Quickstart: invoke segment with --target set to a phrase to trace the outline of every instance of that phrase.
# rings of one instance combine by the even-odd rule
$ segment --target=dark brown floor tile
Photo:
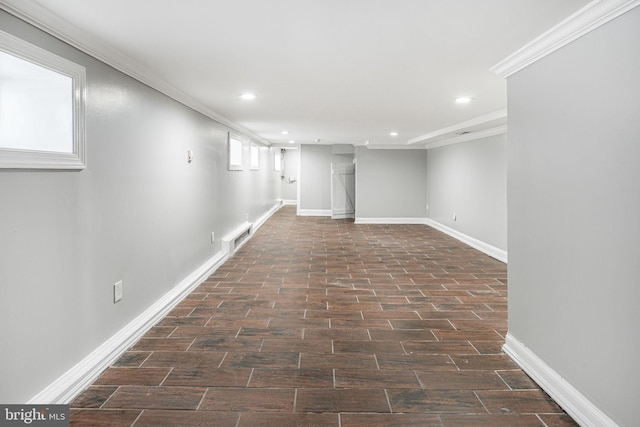
[[[250,412],[246,412],[241,415],[239,423],[237,427],[303,427],[336,427],[340,426],[339,415],[335,414],[303,413],[294,413],[288,414],[282,413]]]
[[[169,337],[176,328],[175,326],[154,326],[148,331],[144,334],[144,338],[164,338]]]
[[[442,427],[439,415],[425,414],[410,414],[406,413],[396,414],[356,414],[348,413],[340,415],[341,423],[341,427]]]
[[[471,341],[471,343],[477,351],[481,354],[503,354],[502,348],[504,344],[504,339],[499,341]]]
[[[265,339],[261,347],[261,351],[268,352],[290,352],[299,353],[304,351],[310,353],[332,353],[332,345],[331,340],[323,339]]]
[[[297,395],[295,412],[381,412],[385,413],[390,411],[386,396],[384,390],[380,389],[315,389],[304,388],[298,390]]]
[[[407,354],[447,354],[451,355],[470,354],[476,354],[478,353],[475,348],[469,342],[459,341],[446,341],[442,342],[426,341],[406,341],[402,343]]]
[[[441,417],[443,427],[528,427],[545,427],[535,415],[514,415],[510,414],[506,415],[486,414],[466,414],[462,415],[456,414],[442,414]]]
[[[196,409],[207,388],[197,387],[153,387],[131,386],[121,386],[114,394],[102,407],[107,408],[142,409]]]
[[[201,337],[197,337],[189,348],[189,351],[234,351],[238,352],[245,351],[258,351],[261,347],[263,339],[245,338],[221,338]]]
[[[496,373],[491,371],[416,371],[416,374],[420,381],[422,388],[427,389],[442,389],[465,390],[504,390],[509,388]]]
[[[463,355],[461,356],[455,355],[451,357],[460,370],[501,370],[516,369],[517,365],[505,354],[499,354],[497,355]]]
[[[407,341],[411,340],[420,341],[437,341],[437,340],[433,333],[429,330],[394,330],[374,329],[370,329],[369,332],[372,340],[388,340]]]
[[[331,319],[331,328],[355,328],[378,329],[392,329],[390,324],[388,320],[382,319]]]
[[[335,369],[335,388],[379,388],[383,389],[396,388],[408,388],[415,389],[420,387],[420,385],[414,371],[366,369]]]
[[[131,385],[154,386],[160,385],[170,372],[170,369],[166,368],[120,368],[117,367],[108,369],[93,383],[99,385]]]
[[[249,387],[274,388],[296,388],[313,387],[317,388],[322,387],[333,388],[334,382],[333,369],[327,368],[313,368],[295,369],[291,368],[283,369],[278,369],[271,368],[267,369],[254,369],[249,383]]]
[[[271,388],[267,389],[257,388],[209,388],[200,405],[199,410],[224,411],[233,411],[246,412],[250,411],[265,412],[292,412],[294,404],[295,394],[295,389],[285,389]]]
[[[419,320],[420,316],[417,314],[416,310],[409,310],[407,311],[385,311],[381,312],[363,311],[362,314],[365,320],[372,319],[387,319],[410,320]]]
[[[424,329],[447,330],[451,330],[455,328],[452,325],[448,320],[444,319],[410,320],[398,320],[392,319],[390,322],[394,330],[411,329]]]
[[[433,412],[444,413],[459,413],[480,412],[484,411],[481,403],[476,396],[473,391],[467,390],[397,390],[393,389],[387,391],[392,410],[394,412],[423,413],[429,413]]]
[[[367,353],[380,354],[384,353],[397,354],[404,354],[404,350],[399,341],[382,341],[378,340],[358,341],[351,341],[333,340],[333,352],[337,354],[342,353]]]
[[[115,362],[114,362],[113,366],[126,367],[140,367],[145,360],[150,356],[151,352],[139,352],[127,351]]]
[[[143,362],[143,367],[169,367],[192,368],[217,368],[227,353],[221,352],[208,351],[206,352],[154,352]]]
[[[154,410],[144,410],[142,414],[136,422],[134,427],[160,427],[164,426],[169,427],[183,426],[196,427],[236,427],[240,414],[236,412],[210,411]]]
[[[481,331],[475,330],[432,330],[437,339],[443,341],[472,341],[476,340],[481,341],[501,341],[503,344],[505,339],[494,330],[485,330]]]
[[[167,386],[212,387],[243,387],[247,385],[252,372],[248,367],[244,369],[240,368],[226,369],[213,367],[211,368],[203,368],[191,369],[179,368],[173,369],[162,385]]]
[[[151,330],[95,383],[83,393],[72,404],[92,411],[72,411],[72,418],[83,421],[74,425],[131,425],[139,415],[136,425],[353,426],[435,426],[532,425],[563,426],[576,424],[501,352],[507,330],[507,266],[444,234],[423,225],[370,225],[319,217],[297,217],[295,208],[284,207],[273,216],[230,258]]]
[[[369,334],[367,329],[359,329],[321,328],[309,328],[304,330],[304,339],[314,339],[337,340],[370,340]]]
[[[270,328],[241,328],[237,336],[239,337],[252,338],[272,339],[275,338],[296,338],[301,339],[303,335],[303,328],[297,328],[274,327]]]
[[[380,354],[382,355],[375,355],[380,369],[384,369],[417,370],[459,370],[448,355],[428,355],[424,354],[400,355],[396,355]]]
[[[79,427],[91,426],[94,427],[128,427],[132,425],[139,416],[141,412],[140,410],[123,410],[119,409],[107,410],[96,410],[88,409],[78,410],[72,409],[70,412],[70,426]]]
[[[81,393],[80,395],[76,397],[70,405],[71,408],[98,408],[102,406],[117,389],[117,386],[100,386],[92,385]]]
[[[253,353],[239,353],[229,352],[220,367],[228,369],[239,368],[289,368],[294,369],[299,367],[300,356],[299,353],[290,352],[274,353],[265,352]]]
[[[576,421],[571,418],[568,414],[564,413],[560,414],[537,414],[543,420],[547,427],[578,427],[579,425]]]
[[[342,369],[377,369],[376,359],[372,354],[323,354],[301,353],[300,358],[300,368],[313,368],[318,367]]]
[[[514,391],[477,391],[478,398],[479,398],[490,413],[517,413],[521,414],[530,413],[560,413],[564,411],[541,390],[516,390]]]
[[[193,338],[141,338],[131,349],[131,351],[185,351],[193,343]]]
[[[529,376],[525,374],[522,370],[517,369],[515,370],[505,370],[497,372],[503,380],[510,388],[515,390],[518,389],[524,390],[529,389],[538,389],[537,385]]]

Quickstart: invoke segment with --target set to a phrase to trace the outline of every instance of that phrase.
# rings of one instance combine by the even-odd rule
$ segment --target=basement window
[[[243,142],[239,139],[231,134],[229,134],[228,149],[229,158],[228,159],[228,170],[243,170]]]
[[[77,170],[85,168],[84,104],[85,100],[86,72],[83,67],[4,32],[0,31],[0,168],[13,169],[62,169]]]
[[[259,147],[255,144],[251,144],[251,170],[259,170]]]

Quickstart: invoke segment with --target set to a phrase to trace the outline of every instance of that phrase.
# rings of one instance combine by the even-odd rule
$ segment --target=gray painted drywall
[[[245,171],[229,173],[227,166],[226,128],[0,10],[0,26],[3,30],[84,66],[87,70],[86,134],[88,167],[83,171],[0,171],[0,318],[3,328],[0,356],[0,403],[24,403],[77,363],[174,287],[221,249],[220,238],[250,217],[252,221],[267,212],[280,196],[280,175],[273,171],[271,149],[261,148],[261,170],[249,171],[249,147],[245,147]],[[112,285],[120,279],[124,284],[124,300],[114,305]],[[193,150],[195,157],[191,164],[187,163],[187,149]],[[212,230],[216,233],[217,242],[210,243]]]
[[[332,154],[332,145],[312,145],[304,144],[300,146],[300,170],[299,174],[300,178],[298,185],[300,186],[298,206],[298,210],[314,210],[331,211],[331,163],[353,163],[353,155],[347,154]]]
[[[356,147],[356,220],[367,218],[392,218],[396,219],[411,218],[425,218],[426,212],[427,150],[375,150],[364,147]]]
[[[430,219],[474,238],[503,250],[507,251],[507,136],[503,134],[427,150],[427,203],[430,207],[426,214]],[[452,220],[455,212],[456,220]]]
[[[508,78],[509,132],[508,166],[509,328],[511,333],[619,425],[632,427],[638,423],[640,339],[638,302],[640,298],[640,115],[640,7],[621,16]]]

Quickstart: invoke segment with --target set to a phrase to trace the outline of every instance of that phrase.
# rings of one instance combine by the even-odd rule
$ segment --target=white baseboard
[[[290,206],[296,206],[297,204],[297,200],[295,199],[280,199],[283,205]]]
[[[224,252],[220,251],[147,309],[131,322],[106,341],[86,357],[27,402],[27,404],[68,404],[82,391],[92,383],[101,373],[105,369],[114,362],[155,324],[167,314],[188,294],[211,275],[228,258]]]
[[[183,280],[176,286],[123,328],[74,366],[27,402],[27,404],[68,404],[81,392],[93,383],[104,370],[114,362],[152,327],[172,310],[180,301],[218,269],[231,255],[228,251],[222,249]],[[258,220],[248,238],[252,238],[253,232],[281,207],[281,203],[276,205]]]
[[[572,417],[582,426],[589,427],[617,427],[616,423],[612,420],[592,402],[569,383],[525,345],[508,332],[503,348],[504,352],[517,364],[552,398]]]
[[[298,208],[297,213],[298,216],[325,216],[330,217],[332,212],[330,211],[332,210],[312,209],[302,209]]]
[[[501,249],[451,228],[435,221],[429,218],[423,218],[422,223],[432,227],[482,252],[502,262],[507,263],[508,259],[508,255],[507,251]]]
[[[252,233],[255,233],[268,219],[286,204],[286,201],[279,199],[275,205],[268,211],[254,222],[253,226]]]
[[[355,217],[355,224],[424,224],[424,218],[371,218]]]

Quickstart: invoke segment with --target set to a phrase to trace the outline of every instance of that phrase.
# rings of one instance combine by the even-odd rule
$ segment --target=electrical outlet
[[[214,243],[215,241],[215,233],[213,232],[211,232],[211,243]]]
[[[116,303],[123,299],[123,281],[119,281],[113,285],[114,295],[114,303]]]
[[[455,212],[453,214],[453,221],[456,221],[457,220],[457,216]]]

